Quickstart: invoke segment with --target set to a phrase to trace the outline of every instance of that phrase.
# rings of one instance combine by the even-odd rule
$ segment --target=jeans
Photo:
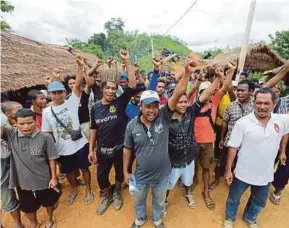
[[[165,202],[168,182],[168,178],[166,178],[166,179],[155,184],[138,184],[137,182],[137,187],[138,191],[134,191],[133,194],[134,208],[136,216],[136,218],[135,223],[138,225],[142,225],[146,220],[147,216],[146,201],[149,188],[150,186],[152,190],[152,206],[153,204],[152,220],[155,225],[158,225],[162,223],[162,219],[161,216],[163,211],[165,207]]]
[[[243,213],[243,219],[248,223],[255,223],[258,215],[260,213],[261,209],[265,207],[268,197],[269,193],[270,183],[264,186],[257,186],[248,184],[234,177],[233,183],[231,184],[229,193],[226,204],[226,219],[234,222],[236,217],[237,212],[241,197],[245,191],[250,185],[251,187],[251,194],[246,206],[246,207]]]

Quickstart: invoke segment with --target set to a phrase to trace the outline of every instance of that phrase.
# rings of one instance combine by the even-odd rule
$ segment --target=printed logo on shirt
[[[155,132],[157,133],[161,133],[163,130],[163,126],[161,122],[159,125],[155,126]]]
[[[31,155],[40,155],[42,151],[42,147],[40,146],[36,146],[38,147],[31,148]]]
[[[277,133],[281,132],[280,131],[280,128],[278,124],[276,123],[274,123],[274,128]]]
[[[109,110],[111,113],[115,113],[116,111],[116,109],[114,105],[111,105],[109,109]]]
[[[113,116],[106,117],[102,119],[95,119],[95,122],[96,124],[103,123],[113,120],[117,119],[118,118],[117,115],[113,115]]]

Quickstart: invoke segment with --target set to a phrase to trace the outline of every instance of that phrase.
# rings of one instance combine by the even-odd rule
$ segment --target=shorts
[[[67,174],[72,172],[78,169],[82,169],[87,170],[90,166],[91,165],[88,159],[89,149],[89,144],[87,143],[86,145],[75,153],[71,155],[65,156],[60,156],[57,160],[57,161],[60,165],[60,172],[64,174]]]
[[[12,212],[18,209],[19,207],[19,203],[16,197],[16,195],[14,189],[5,189],[7,188],[3,189],[2,187],[1,192],[1,209],[6,212]]]
[[[182,182],[186,187],[190,187],[193,183],[193,180],[195,168],[195,163],[194,159],[191,163],[184,168],[172,168],[171,172],[168,179],[168,190],[172,190],[175,186],[179,178],[181,177]]]
[[[59,193],[54,190],[55,189],[33,190],[23,190],[19,187],[17,187],[18,196],[19,196],[20,209],[25,213],[33,213],[37,211],[41,206],[46,207],[51,207],[55,205],[58,201],[62,193],[61,192]]]
[[[202,167],[203,168],[210,168],[211,163],[213,162],[214,156],[213,143],[201,143],[199,144],[200,148],[200,164]]]

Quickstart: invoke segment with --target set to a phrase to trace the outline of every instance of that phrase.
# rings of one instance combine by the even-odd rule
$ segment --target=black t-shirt
[[[89,95],[83,91],[81,95],[81,96],[78,112],[79,120],[80,124],[89,122],[90,118],[89,120],[89,111],[88,107],[89,99],[90,95]]]
[[[97,84],[95,82],[92,88],[92,91],[94,95],[94,102],[96,102],[102,99],[102,92],[101,87]]]
[[[196,114],[202,108],[203,104],[197,101],[192,106],[188,107],[186,112],[181,120],[177,119],[172,119],[169,128],[169,153],[171,162],[173,168],[183,168],[191,163],[198,154],[199,152],[199,147],[195,140],[194,129],[194,122]]]
[[[99,145],[103,147],[110,148],[123,143],[125,131],[128,120],[125,111],[126,106],[129,102],[132,96],[138,92],[136,89],[126,88],[121,96],[115,99],[112,103],[108,104],[102,104],[102,101],[99,101],[92,106],[91,111],[91,129],[97,129],[97,138]]]

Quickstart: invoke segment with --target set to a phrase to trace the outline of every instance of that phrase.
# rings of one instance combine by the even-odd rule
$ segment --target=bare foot
[[[77,188],[73,190],[69,193],[68,199],[68,203],[69,205],[73,204],[73,203],[77,196],[79,192]]]

